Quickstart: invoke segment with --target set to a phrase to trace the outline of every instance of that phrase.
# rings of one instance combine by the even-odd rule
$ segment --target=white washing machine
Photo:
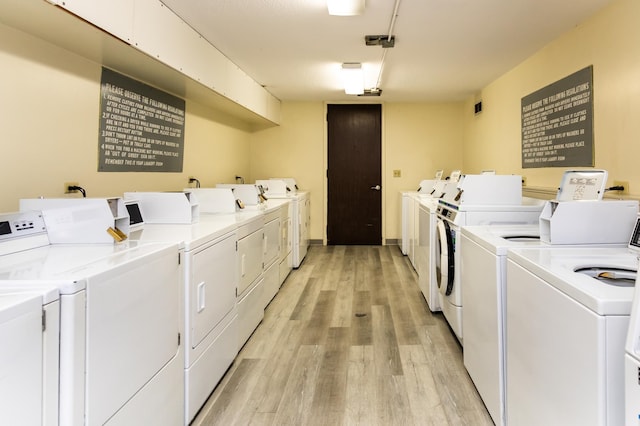
[[[515,225],[471,226],[462,228],[461,274],[462,298],[466,301],[462,321],[464,333],[464,364],[493,420],[496,425],[504,425],[504,380],[504,307],[506,271],[506,256],[508,248],[540,245],[539,225]]]
[[[638,291],[639,282],[636,278],[634,297],[632,304],[629,326],[626,340],[624,360],[625,404],[625,415],[624,419],[627,426],[635,426],[640,424],[640,291]],[[630,245],[640,251],[640,227],[636,226],[630,241]]]
[[[517,425],[565,424],[586,425],[621,425],[624,421],[624,348],[633,297],[637,256],[626,248],[513,248],[507,253],[506,331],[506,416],[508,424]]]
[[[27,290],[53,286],[60,292],[59,361],[59,425],[158,424],[174,425],[183,422],[182,362],[180,347],[178,246],[170,244],[138,244],[133,242],[93,244],[48,244],[46,230],[35,226],[41,216],[40,212],[24,212],[19,214],[3,215],[0,222],[13,232],[4,235],[0,260],[0,286]],[[92,220],[83,215],[85,209],[59,210],[48,216],[53,220]]]
[[[513,175],[485,175],[466,175],[458,184],[457,191],[447,193],[447,197],[440,199],[437,214],[438,218],[436,248],[436,274],[441,308],[444,315],[459,341],[463,344],[463,330],[462,326],[463,304],[460,276],[461,263],[460,251],[461,227],[471,225],[528,224],[538,223],[540,212],[545,204],[540,200],[521,198],[521,177]]]
[[[443,170],[437,170],[434,179],[425,179],[420,181],[417,190],[413,191],[400,191],[400,198],[401,207],[400,218],[400,236],[399,247],[403,255],[407,255],[414,269],[418,271],[420,265],[418,259],[417,252],[421,250],[419,246],[420,233],[419,226],[419,209],[421,200],[425,197],[430,198],[441,198],[441,193],[436,189],[442,187],[446,182],[442,180]],[[452,172],[458,177],[459,171]]]
[[[547,202],[543,211],[549,210],[543,219],[542,212],[540,220],[545,226],[537,225],[515,226],[471,226],[462,228],[461,255],[463,300],[467,301],[464,308],[463,325],[465,346],[464,364],[495,423],[499,425],[506,425],[505,408],[505,311],[507,250],[520,247],[576,247],[588,245],[615,247],[626,247],[637,216],[638,204],[632,201],[600,201],[606,180],[606,174],[601,171],[566,171],[564,183],[590,182],[593,187],[594,200],[584,200],[584,189],[575,188],[582,196],[582,201]],[[554,238],[550,238],[550,231],[542,239],[541,228],[561,230],[561,234],[554,232]],[[560,187],[559,194],[570,195],[569,189]],[[560,214],[567,209],[572,214]],[[564,245],[557,244],[559,239]]]
[[[541,242],[539,225],[495,225],[493,226],[470,226],[462,228],[461,255],[461,280],[463,300],[467,301],[464,308],[463,323],[465,349],[464,354],[464,364],[495,423],[500,426],[506,424],[505,409],[505,307],[507,250],[514,248],[532,247],[541,248],[563,247]],[[610,240],[610,247],[627,247],[625,242]],[[618,226],[623,226],[623,222],[616,222]]]
[[[236,260],[237,224],[232,215],[221,215],[212,220],[200,219],[196,223],[176,224],[142,224],[132,222],[133,229],[130,234],[130,240],[145,243],[163,241],[178,244],[183,269],[181,278],[182,322],[181,327],[184,331],[184,363],[183,367],[184,399],[185,406],[183,424],[190,423],[233,361],[238,351],[238,314],[236,304],[237,281],[235,264]],[[138,217],[140,222],[145,219],[144,209],[136,214],[138,207],[134,199],[126,203],[132,217]]]
[[[418,195],[419,204],[418,205],[417,224],[418,236],[416,237],[415,260],[417,267],[419,287],[431,311],[436,312],[441,310],[436,272],[437,208],[439,204],[439,199],[443,197],[447,190],[455,189],[456,183],[451,181],[438,180],[428,193]]]

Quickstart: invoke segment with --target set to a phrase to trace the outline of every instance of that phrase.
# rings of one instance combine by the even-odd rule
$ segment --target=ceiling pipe
[[[396,0],[388,32],[388,41],[390,42],[392,39],[393,31],[395,24],[400,3],[401,0]],[[383,49],[383,55],[381,60],[379,74],[376,83],[375,89],[379,89],[381,82],[382,75],[388,49]]]
[[[388,41],[390,42],[392,37],[393,29],[394,28],[400,3],[400,0],[396,0],[395,3],[393,14],[391,20],[390,26],[388,32]]]

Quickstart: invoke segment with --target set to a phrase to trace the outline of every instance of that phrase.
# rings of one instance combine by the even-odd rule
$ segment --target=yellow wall
[[[283,102],[281,106],[281,126],[253,133],[250,138],[251,142],[251,183],[258,179],[267,179],[273,177],[291,177],[295,178],[299,188],[310,192],[311,214],[310,239],[322,239],[324,210],[323,205],[324,181],[324,131],[325,127],[324,114],[324,105],[320,102]]]
[[[0,68],[5,71],[0,82],[0,127],[2,154],[0,158],[0,211],[5,212],[18,210],[18,199],[38,196],[63,197],[64,182],[74,181],[79,183],[91,197],[110,196],[121,196],[123,192],[134,190],[178,190],[187,186],[189,176],[196,176],[203,185],[224,181],[233,181],[235,174],[249,174],[249,132],[216,122],[216,112],[188,101],[186,107],[184,173],[97,173],[99,101],[101,66],[29,35],[0,24]]]
[[[384,107],[384,152],[383,159],[385,214],[385,238],[399,239],[401,215],[400,191],[417,190],[420,180],[433,178],[436,170],[443,169],[447,176],[453,169],[460,169],[462,165],[462,151],[463,135],[461,122],[463,103],[424,104],[412,103],[386,103]],[[401,170],[401,178],[393,177],[393,170]]]
[[[247,182],[270,177],[293,177],[312,194],[311,239],[323,239],[325,232],[326,104],[321,102],[283,102],[281,126],[253,132],[226,116],[186,99],[184,173],[97,173],[97,162],[100,65],[9,27],[0,24],[0,65],[5,72],[0,84],[0,121],[2,154],[0,158],[0,211],[17,210],[19,198],[39,196],[62,197],[63,182],[76,181],[88,191],[89,196],[115,196],[131,190],[175,190],[185,187],[189,176],[196,176],[204,186],[233,181],[236,175],[244,176]],[[589,65],[594,66],[594,108],[595,166],[609,170],[610,180],[629,181],[632,195],[640,195],[640,169],[636,166],[640,145],[634,140],[640,132],[640,27],[640,3],[636,0],[619,0],[595,16],[562,36],[463,103],[383,103],[383,239],[399,238],[399,191],[415,189],[420,180],[431,177],[436,169],[443,168],[447,173],[457,167],[470,174],[490,168],[502,173],[523,173],[529,186],[557,187],[563,169],[522,169],[520,165],[520,98]],[[473,102],[483,100],[483,113],[474,117]],[[401,170],[402,176],[394,179],[392,170]]]
[[[460,124],[462,103],[441,104],[385,103],[383,107],[383,211],[383,239],[398,239],[400,214],[399,190],[415,190],[422,179],[433,177],[436,170],[442,168],[448,171],[461,167],[462,128]],[[325,239],[326,216],[325,178],[326,162],[326,106],[321,102],[282,102],[282,126],[257,132],[251,136],[251,167],[253,180],[279,176],[284,177],[295,177],[301,189],[311,190],[311,219],[310,238],[317,240]],[[393,178],[393,169],[401,170],[401,178]]]
[[[565,168],[521,169],[521,145],[520,104],[521,98],[587,66],[593,65],[595,167],[608,170],[610,186],[614,180],[629,181],[631,195],[640,196],[640,168],[636,165],[640,154],[640,144],[636,140],[640,132],[640,38],[640,3],[636,0],[619,0],[576,28],[557,39],[537,53],[486,87],[479,96],[466,102],[465,111],[464,172],[475,173],[484,168],[495,168],[501,173],[515,173],[525,175],[529,186],[556,188]],[[484,111],[478,116],[473,116],[473,102],[481,97]]]

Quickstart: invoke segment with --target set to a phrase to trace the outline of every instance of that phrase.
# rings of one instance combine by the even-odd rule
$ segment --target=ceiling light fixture
[[[364,93],[364,77],[362,67],[360,63],[342,63],[342,75],[345,93],[349,95],[359,95]]]
[[[365,0],[327,0],[327,5],[328,11],[330,15],[345,16],[350,16],[359,15],[363,13],[365,8]]]

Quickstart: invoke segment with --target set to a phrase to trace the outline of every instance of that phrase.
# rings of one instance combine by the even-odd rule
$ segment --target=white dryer
[[[41,373],[38,390],[33,388],[31,379],[19,377],[17,372],[19,368],[7,361],[16,353],[9,350],[5,353],[0,353],[0,358],[6,356],[0,364],[0,369],[5,369],[0,375],[8,380],[0,380],[0,424],[32,423],[34,416],[41,415],[40,423],[44,425],[58,425],[59,386],[60,320],[60,304],[58,287],[51,285],[44,285],[40,288],[35,287],[26,289],[21,285],[4,285],[0,284],[0,297],[5,303],[13,298],[17,299],[24,298],[37,300],[37,312],[38,320],[37,335],[40,340],[38,348],[29,349],[29,355],[24,355],[24,361],[31,360],[37,356],[40,365],[33,368],[33,372],[37,371]],[[2,338],[6,348],[18,349],[13,347],[9,342],[11,334]],[[13,323],[0,326],[4,331],[15,330]],[[34,398],[38,399],[40,406],[36,407],[32,406]],[[21,383],[18,387],[11,379],[19,379]],[[14,360],[22,363],[20,359],[16,358]],[[34,337],[29,335],[29,342]],[[24,403],[28,404],[30,408],[25,407]],[[18,324],[22,323],[21,319]]]
[[[235,264],[236,260],[237,226],[235,219],[231,215],[218,217],[214,220],[199,220],[195,223],[183,224],[145,224],[141,227],[136,227],[130,234],[130,240],[145,243],[162,241],[178,244],[182,266],[181,287],[182,314],[181,327],[183,331],[184,351],[183,377],[184,389],[184,413],[183,424],[189,424],[193,419],[237,355],[238,347],[238,316],[236,304],[237,282]],[[138,208],[133,200],[126,205],[132,213]],[[138,216],[141,221],[144,217],[144,211],[141,215],[132,214],[131,217]]]
[[[310,193],[307,191],[299,190],[295,179],[291,178],[271,178],[267,180],[257,180],[255,184],[260,186],[264,189],[267,199],[289,199],[291,202],[291,224],[292,232],[290,233],[292,238],[292,266],[294,269],[299,268],[307,253],[310,242]]]
[[[24,212],[17,215],[2,215],[0,223],[20,223],[19,231],[4,235],[9,239],[15,236],[15,244],[4,243],[0,263],[0,287],[28,290],[54,286],[60,293],[59,357],[59,424],[158,424],[175,425],[183,421],[182,360],[180,356],[179,302],[179,269],[177,245],[167,244],[108,243],[104,244],[48,244],[45,231],[30,225],[39,221],[40,212]],[[82,210],[75,215],[72,208],[64,217],[82,220]]]
[[[236,282],[237,286],[236,301],[238,312],[238,342],[239,348],[243,346],[263,318],[266,297],[264,293],[264,268],[265,256],[271,256],[274,249],[268,250],[268,247],[277,246],[279,241],[276,230],[269,227],[270,237],[265,238],[265,214],[268,210],[265,202],[258,202],[258,197],[237,205],[234,198],[235,194],[230,187],[219,187],[215,188],[201,188],[193,190],[200,200],[201,222],[232,219],[236,225],[237,248],[236,259]],[[257,185],[246,185],[242,186],[251,190],[256,190]],[[275,275],[269,275],[270,289]]]
[[[44,405],[43,401],[44,387],[42,323],[43,314],[42,307],[42,296],[38,294],[10,293],[4,293],[0,291],[0,339],[2,346],[0,353],[0,424],[12,425],[23,424],[45,424],[45,418],[43,412]]]
[[[506,329],[506,422],[513,425],[567,424],[586,425],[620,425],[624,423],[624,347],[634,289],[637,256],[626,248],[513,248],[507,253]]]

